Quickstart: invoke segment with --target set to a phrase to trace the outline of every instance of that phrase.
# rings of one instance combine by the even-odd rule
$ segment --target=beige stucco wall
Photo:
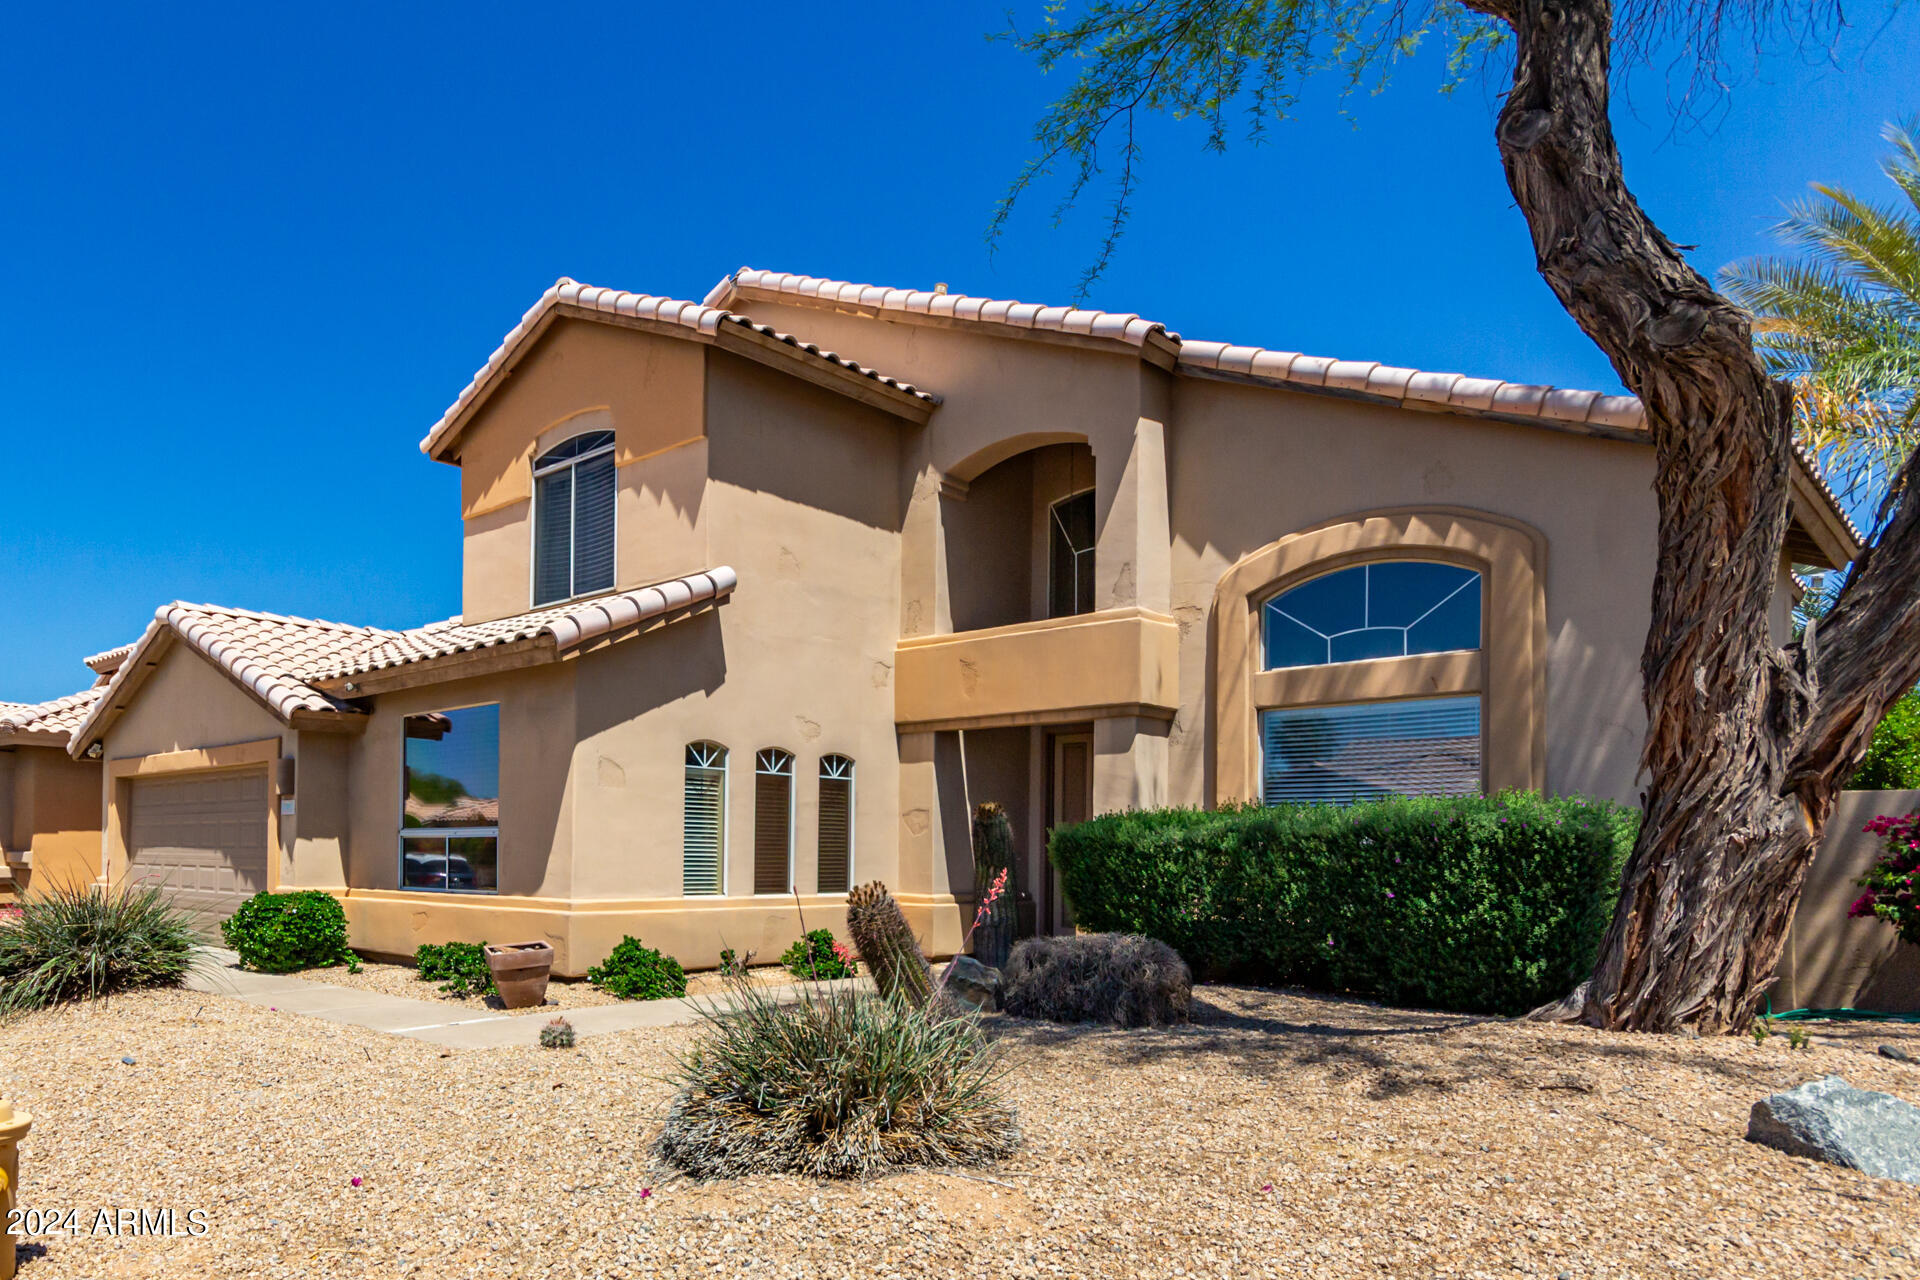
[[[1294,531],[1355,512],[1425,504],[1481,510],[1522,520],[1546,536],[1547,681],[1546,788],[1632,801],[1643,725],[1638,661],[1648,622],[1655,527],[1651,451],[1642,446],[1492,422],[1214,382],[1182,380],[1177,387],[1170,463],[1174,615],[1182,629],[1181,706],[1168,743],[1172,802],[1196,805],[1212,790],[1203,728],[1209,685],[1207,632],[1214,589],[1224,570],[1243,556]]]
[[[33,745],[0,750],[0,787],[7,791],[0,845],[9,851],[25,851],[30,856],[26,865],[9,867],[10,879],[0,879],[0,902],[60,886],[90,884],[100,875],[101,849],[99,796],[101,769],[97,762],[71,759],[62,747]]]
[[[709,567],[703,520],[705,473],[705,347],[698,343],[596,323],[562,319],[544,334],[462,433],[459,449],[465,541],[463,564],[463,616],[471,623],[522,612],[530,607],[532,459],[561,441],[584,431],[613,430],[618,481],[616,504],[616,586],[635,587]]]

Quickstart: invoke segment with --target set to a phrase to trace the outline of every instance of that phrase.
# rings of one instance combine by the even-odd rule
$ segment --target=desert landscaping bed
[[[1016,1276],[1911,1276],[1920,1271],[1920,1189],[1784,1156],[1741,1139],[1754,1099],[1827,1072],[1920,1102],[1920,1069],[1874,1055],[1882,1042],[1920,1053],[1920,1027],[1815,1025],[1815,1044],[1639,1037],[1392,1009],[1295,993],[1200,987],[1191,1028],[1126,1032],[992,1020],[1025,1135],[1022,1152],[1002,1165],[964,1175],[914,1172],[859,1185],[774,1178],[701,1185],[651,1172],[646,1152],[669,1094],[660,1077],[693,1027],[612,1033],[565,1052],[523,1048],[462,1052],[185,992],[145,993],[34,1016],[0,1032],[0,1090],[38,1118],[23,1151],[24,1203],[30,1209],[167,1208],[207,1211],[204,1238],[66,1235],[35,1238],[23,1280],[112,1277],[913,1275]]]
[[[438,983],[419,980],[414,966],[394,963],[363,962],[358,973],[351,973],[345,965],[303,971],[294,976],[316,982],[418,1000],[444,1002],[455,1009],[505,1011],[497,997],[470,994],[458,995],[442,992]],[[570,1009],[627,1003],[583,980],[552,979],[548,985],[545,1005],[511,1012],[520,1015],[563,1012]],[[716,972],[688,974],[688,997],[715,997],[724,990],[724,982]],[[758,985],[785,985],[797,981],[781,966],[756,966],[748,976]]]

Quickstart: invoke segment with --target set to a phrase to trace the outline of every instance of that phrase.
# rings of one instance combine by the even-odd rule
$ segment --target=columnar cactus
[[[882,881],[875,881],[851,890],[848,899],[848,927],[862,959],[868,963],[882,996],[898,995],[916,1007],[924,1007],[932,994],[932,978],[929,966],[899,907]]]
[[[977,959],[994,968],[1004,967],[1013,943],[1017,917],[1013,839],[1010,821],[1003,806],[987,801],[976,807],[972,824],[976,902],[985,901],[997,875],[1006,871],[1009,883],[984,920],[975,928],[972,949]]]

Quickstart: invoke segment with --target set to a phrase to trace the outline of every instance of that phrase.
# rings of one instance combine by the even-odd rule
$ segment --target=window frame
[[[582,463],[615,453],[617,441],[613,430],[603,427],[577,432],[548,446],[532,463],[530,478],[529,563],[528,596],[530,609],[550,608],[607,594],[618,589],[619,505],[618,464],[614,468],[612,518],[609,536],[613,562],[613,582],[608,586],[584,592],[573,592],[577,575],[577,475],[570,479],[568,594],[544,602],[539,599],[538,588],[541,503],[539,498],[540,480],[563,470],[574,470]],[[605,443],[572,456],[547,462],[541,461],[573,441],[592,435],[606,435]]]
[[[770,747],[756,749],[754,773],[756,779],[754,799],[755,810],[754,861],[755,897],[787,896],[796,888],[795,867],[797,774],[795,754],[783,748]],[[784,879],[785,887],[777,891],[762,892],[758,886],[760,832],[759,827],[759,780],[760,776],[785,777],[787,781],[787,812],[785,820],[786,852]],[[765,763],[770,754],[785,758],[785,771],[765,768]]]
[[[503,705],[498,701],[482,701],[458,706],[436,707],[402,714],[399,725],[402,768],[399,772],[399,811],[401,819],[396,838],[396,888],[402,892],[481,895],[500,895],[501,863],[501,846],[499,820],[488,826],[460,827],[404,827],[404,820],[410,767],[406,758],[406,721],[410,718],[490,707],[500,710]],[[492,888],[462,888],[409,885],[406,881],[406,841],[421,838],[441,839],[443,865],[450,856],[445,842],[452,839],[473,838],[491,838],[494,842],[495,883]],[[497,771],[503,734],[497,727],[495,749]],[[494,797],[497,803],[504,797]]]
[[[1047,509],[1047,539],[1045,545],[1047,568],[1047,618],[1080,617],[1097,611],[1094,590],[1092,559],[1097,558],[1098,518],[1096,486],[1089,486],[1064,495],[1049,503]],[[1089,591],[1087,609],[1064,614],[1054,612],[1057,583],[1054,570],[1053,539],[1056,528],[1065,536],[1067,530],[1058,515],[1058,507],[1084,497],[1090,498],[1091,516],[1091,544],[1085,549],[1072,551],[1074,570],[1074,601],[1078,603],[1080,578],[1079,564],[1081,556],[1089,557],[1088,581]]]
[[[1441,654],[1485,652],[1489,625],[1487,576],[1484,569],[1430,556],[1389,554],[1331,567],[1323,571],[1296,579],[1260,598],[1256,613],[1258,636],[1257,669],[1262,672],[1287,671],[1346,666]],[[1401,630],[1403,652],[1364,658],[1334,659],[1331,651],[1332,641],[1355,630],[1324,634],[1310,624],[1278,608],[1278,602],[1303,587],[1344,574],[1361,572],[1363,609],[1370,611],[1372,600],[1372,568],[1398,564],[1423,564],[1458,570],[1469,575],[1413,622],[1403,627],[1372,627],[1369,612],[1362,615],[1370,622],[1359,630]],[[1471,584],[1478,585],[1479,600],[1476,644],[1470,648],[1410,651],[1410,630],[1466,589]],[[1324,662],[1275,666],[1268,663],[1269,641],[1268,628],[1270,611],[1277,612],[1326,641],[1328,656]]]
[[[701,739],[685,744],[683,752],[682,898],[710,898],[727,896],[729,879],[727,853],[730,842],[730,769],[732,757],[731,749],[715,740]],[[685,789],[686,775],[697,768],[719,776],[720,784],[717,861],[717,889],[710,892],[689,893],[686,889],[686,836]],[[699,748],[712,748],[719,752],[719,765],[687,763],[687,757]]]
[[[816,776],[816,784],[831,781],[844,781],[846,785],[847,806],[846,829],[846,883],[844,888],[830,890],[820,889],[820,857],[819,826],[824,807],[817,795],[816,804],[816,893],[822,896],[846,895],[856,882],[857,820],[857,761],[851,756],[836,752],[821,755]],[[829,762],[837,762],[844,766],[844,772],[832,775],[828,774]]]

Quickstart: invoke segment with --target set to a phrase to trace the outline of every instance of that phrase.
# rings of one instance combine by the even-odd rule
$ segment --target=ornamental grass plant
[[[1021,1139],[1017,1116],[1002,1089],[1000,1055],[982,1032],[978,1017],[939,1016],[900,998],[815,986],[785,1003],[765,989],[737,980],[729,984],[727,1005],[702,1007],[705,1026],[668,1078],[678,1089],[653,1150],[657,1159],[696,1178],[711,1179],[782,1173],[833,1179],[862,1179],[907,1166],[980,1166],[1013,1153]]]
[[[180,985],[197,964],[202,938],[186,916],[171,905],[158,887],[99,889],[90,886],[62,886],[22,901],[17,912],[0,919],[0,1018],[9,1018],[62,1003],[97,999],[139,988]]]

